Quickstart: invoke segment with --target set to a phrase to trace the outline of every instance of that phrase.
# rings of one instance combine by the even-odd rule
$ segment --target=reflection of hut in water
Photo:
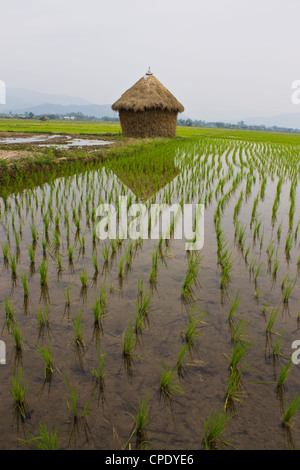
[[[159,81],[151,72],[149,67],[148,73],[137,82],[129,89],[112,105],[112,109],[119,112],[119,114],[123,135],[130,137],[172,137],[176,135],[177,118],[177,114],[184,111],[184,107],[177,100]]]

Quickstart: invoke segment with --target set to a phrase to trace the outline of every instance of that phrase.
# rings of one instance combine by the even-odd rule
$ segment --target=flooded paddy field
[[[161,450],[218,448],[233,449],[294,449],[300,446],[300,417],[297,413],[299,405],[300,366],[291,361],[293,341],[300,340],[299,239],[300,210],[299,195],[299,146],[214,137],[201,137],[125,153],[118,158],[86,164],[76,162],[64,175],[49,174],[48,182],[13,192],[2,190],[0,201],[1,227],[0,339],[6,345],[6,364],[0,364],[0,449],[35,448],[32,437],[41,437],[44,430],[57,433],[60,449],[150,449]],[[102,204],[110,204],[120,213],[119,196],[127,196],[128,208],[137,201],[148,207],[152,204],[204,204],[204,244],[200,250],[186,250],[185,239],[176,238],[176,217],[170,227],[170,238],[131,238],[99,239],[97,229],[100,218],[96,209]],[[220,419],[223,433],[213,438],[213,417]],[[148,218],[149,231],[153,220]]]

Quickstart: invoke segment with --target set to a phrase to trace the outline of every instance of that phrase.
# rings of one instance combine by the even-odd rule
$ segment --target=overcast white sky
[[[177,98],[185,107],[185,114],[192,118],[205,119],[236,119],[248,116],[264,116],[289,112],[300,112],[300,105],[296,106],[291,103],[292,82],[300,79],[300,0],[295,0],[0,0],[0,79],[4,80],[7,86],[17,88],[23,87],[38,91],[79,96],[97,104],[112,104],[127,89],[141,77],[150,65],[154,74]]]

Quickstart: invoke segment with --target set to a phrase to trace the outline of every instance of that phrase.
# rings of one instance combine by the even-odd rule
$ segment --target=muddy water
[[[68,149],[73,147],[77,147],[81,148],[83,147],[100,146],[112,144],[113,142],[106,141],[97,139],[77,138],[73,136],[69,135],[63,135],[55,134],[53,135],[34,135],[30,136],[10,137],[6,137],[0,138],[0,145],[27,144],[36,144],[40,147],[52,147],[54,146],[58,148]]]
[[[300,418],[296,415],[293,429],[290,433],[281,426],[282,407],[294,397],[300,386],[300,366],[293,364],[284,388],[279,395],[276,383],[281,367],[292,354],[291,343],[300,338],[297,321],[300,297],[297,264],[299,253],[298,240],[293,245],[290,262],[286,260],[284,246],[288,220],[290,180],[283,184],[276,224],[272,230],[271,217],[277,182],[269,177],[264,200],[259,202],[257,212],[262,221],[259,240],[253,243],[253,230],[249,227],[253,202],[261,186],[258,176],[240,213],[239,220],[247,226],[245,247],[250,246],[247,263],[234,239],[233,211],[241,189],[245,189],[246,181],[242,180],[236,191],[230,198],[222,215],[222,226],[234,259],[229,285],[225,292],[220,290],[221,270],[218,264],[214,214],[218,199],[212,198],[205,208],[205,237],[197,283],[194,287],[194,298],[185,303],[180,295],[188,261],[184,240],[170,240],[163,257],[159,258],[157,281],[154,286],[148,283],[152,264],[152,257],[157,241],[145,240],[135,246],[132,264],[126,271],[121,282],[118,276],[119,263],[130,243],[125,239],[106,267],[102,252],[103,241],[97,240],[93,247],[92,230],[97,220],[89,220],[86,204],[91,212],[101,198],[118,194],[118,178],[100,169],[81,176],[56,180],[53,187],[47,186],[8,197],[6,212],[1,200],[1,243],[6,242],[9,233],[11,254],[16,252],[11,214],[17,231],[22,227],[16,279],[12,278],[10,266],[1,261],[0,301],[1,305],[1,339],[7,344],[6,365],[0,365],[0,449],[14,449],[20,445],[18,440],[38,435],[39,424],[46,424],[48,431],[59,425],[62,448],[120,449],[128,440],[132,432],[139,398],[144,401],[150,389],[149,405],[151,418],[145,438],[156,449],[203,449],[203,423],[212,410],[218,411],[223,407],[229,371],[226,354],[230,355],[232,344],[228,316],[232,301],[239,291],[240,304],[236,312],[237,318],[251,321],[247,331],[248,340],[255,342],[248,352],[244,362],[250,365],[243,373],[244,395],[241,402],[233,402],[235,415],[227,425],[222,437],[237,449],[285,449],[299,447]],[[183,394],[172,394],[172,399],[165,399],[160,393],[161,365],[175,367],[179,350],[184,343],[182,333],[186,328],[189,314],[194,306],[206,313],[200,335],[184,360],[184,375],[180,378],[176,372],[174,382],[185,390]],[[122,355],[122,336],[131,319],[135,321],[138,281],[143,277],[145,290],[152,293],[147,322],[137,337],[136,354],[130,363],[124,363]],[[23,421],[15,410],[10,391],[14,367],[23,368],[22,384],[28,384],[27,401],[27,419]],[[49,264],[47,287],[41,289],[38,265],[43,259],[42,243],[43,231],[42,207],[45,214],[52,206],[53,220],[50,225],[46,259]],[[5,321],[4,297],[10,298],[13,303],[15,319],[19,322],[23,341],[22,353],[17,355]],[[93,398],[90,415],[73,423],[67,403],[70,399],[65,374],[73,388],[78,388],[78,410],[82,413],[85,403]],[[92,305],[103,283],[106,287],[108,304],[100,331],[94,328]],[[271,308],[280,307],[274,330],[280,334],[285,330],[281,343],[283,356],[273,358],[271,351],[279,335],[266,335],[265,330]],[[44,364],[37,351],[36,343],[46,346],[49,340],[52,348],[54,369],[51,380],[44,380]],[[62,212],[59,224],[61,238],[60,253],[63,267],[61,274],[57,272],[56,250],[53,244],[54,219],[58,209]],[[97,367],[97,337],[100,342],[100,352],[105,356],[103,389],[94,383],[90,369]],[[267,247],[273,237],[281,267],[275,281],[268,267]],[[82,309],[84,348],[76,348],[73,336],[73,321]],[[32,244],[30,225],[33,219],[38,233],[35,269],[30,268],[27,246]],[[286,308],[282,301],[281,282],[288,271],[296,284]],[[35,309],[45,308],[45,303],[49,303],[49,329],[40,332]],[[69,263],[64,212],[69,213],[70,231],[70,246],[75,245],[73,264]],[[186,191],[179,176],[169,184],[174,186],[173,203]],[[254,256],[263,263],[256,284],[250,272],[250,264]],[[27,272],[30,292],[29,300],[25,303],[20,272]],[[81,230],[78,239],[72,219],[73,207],[80,218]],[[79,276],[83,268],[87,270],[89,278],[87,289],[82,289]],[[100,273],[95,277],[92,258],[97,253]],[[70,285],[70,308],[66,306],[64,293]],[[277,241],[277,228],[282,219],[283,225],[281,241]],[[300,217],[299,197],[296,204],[295,226]],[[192,201],[198,203],[201,184],[199,180],[197,194]],[[135,434],[130,440],[132,449],[136,447]],[[85,250],[79,245],[83,234],[85,238]],[[263,307],[268,301],[269,305],[264,314]],[[164,197],[163,189],[157,199]],[[265,380],[272,383],[254,383]],[[224,190],[230,187],[230,180]]]

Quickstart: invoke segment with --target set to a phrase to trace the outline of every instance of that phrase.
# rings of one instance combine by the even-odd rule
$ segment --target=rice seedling
[[[290,283],[289,281],[285,288],[284,292],[283,301],[284,304],[288,304],[289,300],[289,298],[296,284],[297,279],[296,281],[295,279],[294,283]]]
[[[121,258],[119,264],[118,272],[118,276],[121,280],[124,276],[124,258]]]
[[[136,430],[137,434],[139,434],[143,433],[149,424],[151,420],[150,415],[149,417],[148,401],[149,403],[150,389],[149,391],[146,398],[146,399],[142,401],[139,397],[138,400],[139,403],[137,407],[134,406],[134,410],[135,409],[137,413],[136,422]]]
[[[24,296],[26,299],[29,295],[29,289],[27,276],[25,272],[21,272],[21,278],[24,292]]]
[[[104,259],[104,263],[107,264],[109,259],[110,250],[110,246],[105,243],[104,244],[102,247],[102,254]]]
[[[230,323],[233,323],[233,319],[235,315],[235,313],[240,304],[239,295],[239,291],[238,291],[235,298],[232,302],[231,307],[230,309],[228,318]]]
[[[32,267],[35,263],[35,252],[34,248],[30,245],[27,248],[29,257],[30,259],[31,265]]]
[[[4,263],[8,263],[9,247],[8,243],[6,241],[5,243],[1,243],[3,256]]]
[[[291,419],[299,412],[300,408],[300,395],[298,392],[294,397],[290,404],[286,403],[286,408],[283,417],[283,424],[286,426],[292,426]]]
[[[199,257],[190,256],[188,264],[188,268],[187,271],[182,287],[181,294],[183,297],[187,295],[192,295],[192,286],[194,285],[195,281],[197,275],[199,270],[199,266],[198,266],[201,260]]]
[[[84,267],[81,272],[79,278],[80,276],[80,280],[81,282],[82,288],[86,288],[88,283],[88,279],[89,279],[87,271]]]
[[[14,401],[15,405],[17,409],[20,413],[23,419],[26,419],[26,396],[28,389],[28,385],[24,386],[21,385],[22,374],[23,372],[23,368],[21,367],[19,371],[19,374],[17,378],[15,376],[15,372],[12,378],[12,384],[11,395]]]
[[[44,328],[45,326],[49,325],[49,304],[47,304],[45,309],[45,313],[41,308],[37,308],[36,311],[38,322],[40,328]]]
[[[17,274],[17,266],[16,255],[11,255],[10,253],[9,257],[11,270],[12,276],[14,278],[16,278]]]
[[[100,385],[103,386],[105,374],[104,371],[104,364],[105,358],[104,354],[103,357],[100,352],[100,345],[98,340],[97,342],[98,362],[98,368],[93,368],[91,369],[91,373],[94,378],[97,382],[100,382]]]
[[[280,346],[281,340],[285,332],[285,329],[279,336],[273,348],[273,356],[277,356],[281,355],[281,344]]]
[[[170,398],[172,397],[172,393],[177,393],[181,394],[185,392],[184,391],[179,385],[173,383],[174,379],[175,371],[177,369],[172,369],[170,365],[169,364],[167,365],[165,371],[162,363],[161,370],[160,390],[163,395],[164,396]]]
[[[71,301],[70,300],[70,287],[68,283],[66,290],[67,291],[63,291],[64,296],[65,298],[66,306],[70,306]]]
[[[45,261],[44,257],[41,264],[39,264],[40,278],[40,284],[43,286],[47,284],[48,273],[48,269],[49,263]]]
[[[95,273],[96,274],[98,274],[99,273],[99,269],[97,256],[96,252],[93,256],[93,265]]]
[[[8,325],[9,325],[15,321],[14,316],[13,304],[11,300],[8,300],[6,296],[5,297],[5,301],[4,305],[5,307],[5,311],[6,321]]]
[[[221,435],[224,431],[227,423],[233,416],[225,413],[223,409],[218,412],[212,411],[204,422],[203,435],[204,444],[206,450],[210,450],[215,448],[217,442]],[[222,442],[227,444],[224,440]]]
[[[179,375],[182,375],[183,367],[182,363],[185,355],[189,348],[190,348],[190,344],[188,343],[186,344],[184,344],[181,348],[178,355],[176,365],[176,370],[177,370]]]
[[[55,451],[60,449],[60,442],[61,438],[59,434],[59,428],[57,425],[54,430],[49,433],[47,430],[46,425],[39,424],[39,435],[34,437],[32,434],[30,439],[19,439],[22,443],[29,444],[33,444],[39,450],[43,450],[48,451],[53,450]]]
[[[232,405],[234,401],[241,402],[244,397],[245,394],[241,389],[243,385],[242,382],[242,374],[243,370],[241,371],[238,370],[234,368],[231,368],[230,375],[228,380],[227,387],[225,395],[225,401],[224,408],[225,412],[226,410],[229,406],[230,405]]]
[[[233,349],[230,356],[226,354],[223,355],[229,360],[229,367],[233,369],[237,369],[239,364],[243,359],[245,355],[252,345],[253,344],[249,342],[240,338],[234,343]]]
[[[287,379],[288,375],[289,375],[292,362],[292,358],[290,358],[286,365],[282,365],[279,376],[277,381],[277,385],[278,387],[282,387]]]
[[[135,355],[134,350],[136,342],[135,337],[135,330],[133,326],[132,325],[132,321],[130,317],[128,328],[124,331],[122,338],[122,349],[123,357],[129,358],[134,356]]]
[[[78,315],[78,316],[74,318],[73,325],[73,338],[75,338],[75,342],[77,346],[84,346],[83,335],[84,329],[84,325],[82,325],[82,315],[83,311],[81,310]]]
[[[20,328],[19,323],[10,320],[9,323],[11,334],[10,332],[10,337],[13,342],[16,349],[19,353],[22,349],[22,337]]]
[[[76,422],[78,417],[78,413],[77,400],[78,389],[73,390],[71,387],[66,373],[65,372],[65,377],[67,384],[69,392],[69,396],[70,402],[68,399],[67,401],[67,405],[70,412],[74,421]]]
[[[203,324],[203,319],[206,314],[204,312],[203,315],[197,314],[194,313],[196,308],[196,305],[192,310],[189,316],[188,320],[188,324],[184,332],[182,332],[183,335],[187,344],[191,346],[193,345],[195,341],[201,334],[199,330],[200,325]]]
[[[68,249],[68,258],[70,263],[74,262],[73,261],[74,253],[74,247],[69,246]]]
[[[273,329],[274,325],[278,316],[279,306],[277,309],[274,307],[271,312],[268,323],[266,327],[266,332],[270,334],[273,333],[277,333],[273,331]]]
[[[49,377],[53,372],[53,364],[52,349],[49,341],[49,346],[47,347],[40,346],[39,344],[36,344],[37,349],[40,356],[44,362],[45,366],[45,370],[44,374],[45,378]]]

